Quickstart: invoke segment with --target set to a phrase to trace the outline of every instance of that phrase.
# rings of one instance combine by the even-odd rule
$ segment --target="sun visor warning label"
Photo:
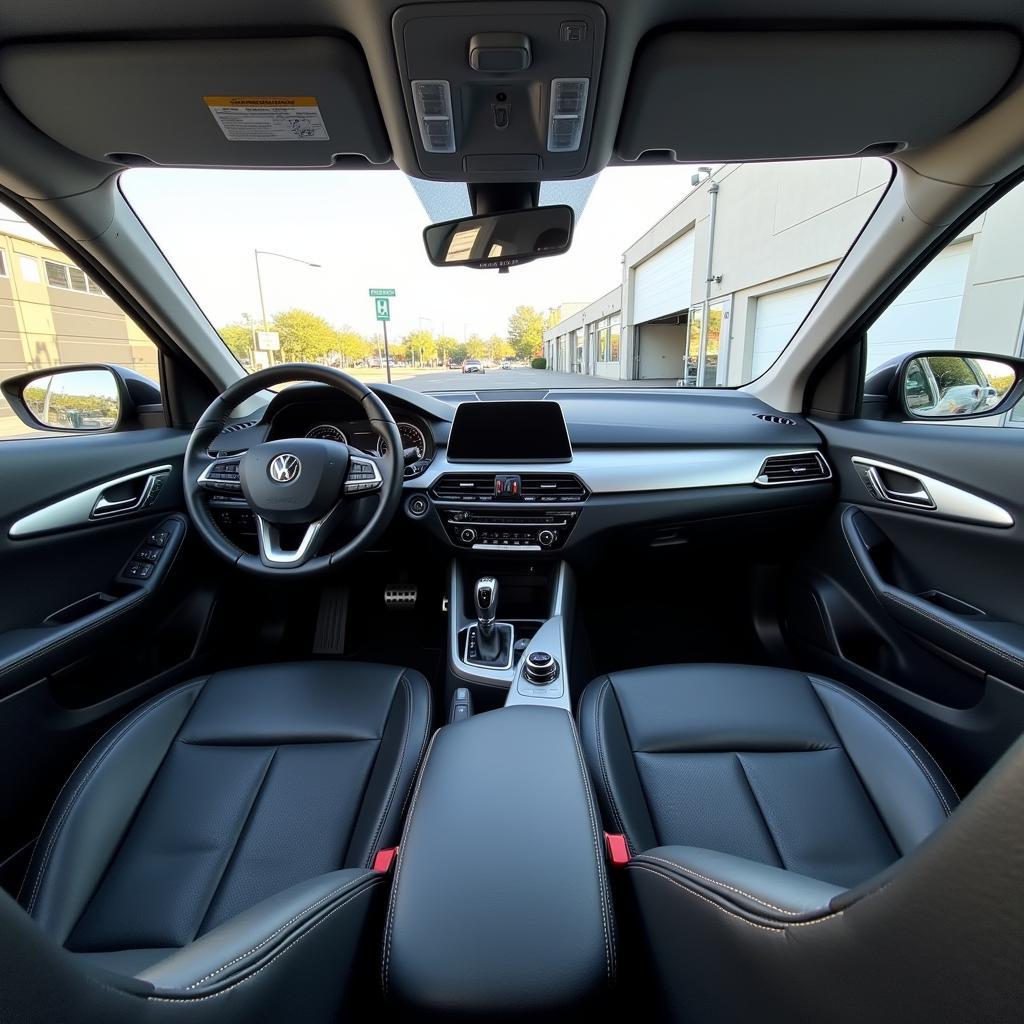
[[[301,141],[328,141],[329,137],[315,97],[287,96],[205,96],[204,101],[226,137],[230,141],[257,142]]]

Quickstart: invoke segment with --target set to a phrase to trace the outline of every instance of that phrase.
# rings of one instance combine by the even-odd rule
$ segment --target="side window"
[[[1023,355],[1022,332],[1024,325],[1024,248],[1019,244],[1024,225],[1024,185],[1018,185],[969,224],[910,282],[869,329],[867,336],[867,371],[869,375],[887,363],[896,362],[910,352],[928,350],[970,351],[998,355]],[[913,388],[912,400],[923,408],[936,406],[941,394],[958,385],[969,387],[993,383],[986,380],[936,380],[922,367],[909,383]],[[1004,420],[1010,426],[1024,426],[1024,402],[1019,402]],[[964,374],[966,363],[950,360]]]
[[[101,363],[122,366],[146,377],[159,386],[157,348],[139,328],[74,261],[10,209],[0,203],[0,381],[33,370]],[[18,437],[57,435],[27,427],[0,393],[0,440]],[[103,394],[84,396],[93,405],[103,404]],[[55,389],[49,403],[56,407]],[[94,413],[92,423],[103,424]]]

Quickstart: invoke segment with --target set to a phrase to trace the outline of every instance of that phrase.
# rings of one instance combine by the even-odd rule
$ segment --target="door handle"
[[[872,465],[866,465],[863,471],[870,488],[880,500],[930,509],[935,509],[935,503],[923,482],[914,474],[900,470],[901,475],[910,479],[918,486],[913,490],[901,490],[887,485],[883,479],[879,467]]]
[[[97,497],[90,513],[92,519],[103,518],[127,514],[143,507],[160,489],[167,474],[162,469],[155,471],[146,471],[120,480],[107,485],[103,488]],[[113,498],[107,497],[108,493],[125,488],[138,489],[137,493],[130,494],[124,498],[119,497]]]

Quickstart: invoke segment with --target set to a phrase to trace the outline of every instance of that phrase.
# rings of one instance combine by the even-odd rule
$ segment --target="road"
[[[528,390],[570,388],[591,388],[673,386],[675,381],[629,381],[611,380],[599,377],[525,368],[506,370],[492,369],[483,374],[464,374],[459,371],[409,372],[397,367],[392,373],[392,383],[421,392],[435,392],[501,390]],[[364,374],[358,371],[360,378]]]

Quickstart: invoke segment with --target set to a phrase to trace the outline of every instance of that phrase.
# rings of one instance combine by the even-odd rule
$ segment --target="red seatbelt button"
[[[391,869],[398,853],[398,847],[380,849],[375,856],[373,866],[373,870],[380,873],[388,873]]]
[[[612,834],[605,832],[604,834],[606,849],[609,861],[613,866],[618,867],[624,866],[631,859],[625,835],[619,834]]]

